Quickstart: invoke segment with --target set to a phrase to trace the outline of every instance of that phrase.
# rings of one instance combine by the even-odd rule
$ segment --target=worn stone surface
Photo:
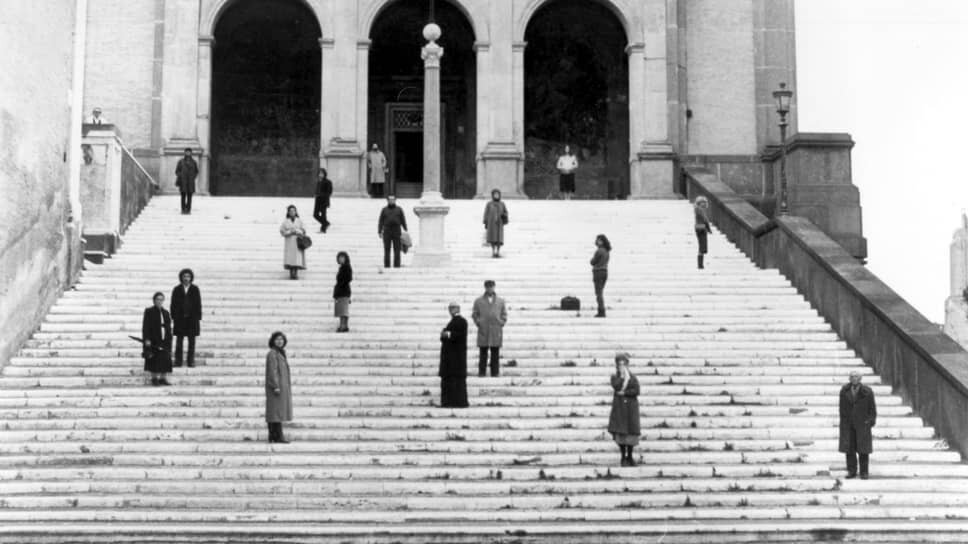
[[[40,0],[36,2],[14,2],[3,4],[4,13],[0,21],[0,71],[0,110],[0,138],[5,150],[0,158],[0,267],[0,365],[5,364],[10,354],[36,325],[69,280],[70,259],[80,251],[78,234],[68,227],[68,165],[66,157],[70,132],[70,111],[69,92],[71,88],[74,15],[73,3],[65,4],[58,0]]]

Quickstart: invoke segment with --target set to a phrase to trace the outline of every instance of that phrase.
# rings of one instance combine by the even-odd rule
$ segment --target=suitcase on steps
[[[580,301],[578,298],[571,296],[564,296],[560,302],[560,306],[561,310],[567,310],[580,311]]]

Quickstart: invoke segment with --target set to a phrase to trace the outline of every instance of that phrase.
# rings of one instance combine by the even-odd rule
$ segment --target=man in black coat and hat
[[[876,406],[873,391],[861,383],[861,374],[855,370],[849,373],[849,383],[843,386],[840,392],[839,410],[840,418],[839,451],[846,454],[847,474],[848,479],[858,477],[858,458],[859,456],[859,474],[861,479],[868,479],[869,456],[872,451],[872,429],[876,423]]]
[[[460,307],[456,302],[451,302],[448,309],[452,319],[441,332],[441,347],[439,376],[441,377],[441,407],[464,408],[468,406],[466,383],[467,369],[467,341],[468,325],[466,320],[459,315]]]
[[[182,214],[191,214],[191,206],[192,196],[195,191],[195,185],[197,176],[199,172],[199,168],[197,163],[192,156],[192,152],[191,148],[185,148],[183,158],[176,164],[176,185],[179,189],[181,197],[181,210]]]
[[[174,325],[174,336],[176,337],[174,366],[181,367],[183,362],[183,338],[188,337],[187,367],[195,367],[195,338],[200,335],[200,322],[202,318],[202,306],[199,288],[194,283],[194,272],[187,268],[179,272],[179,284],[174,287],[171,294],[170,312]]]

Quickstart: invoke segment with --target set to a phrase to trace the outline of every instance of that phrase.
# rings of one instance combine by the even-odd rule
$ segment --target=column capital
[[[333,49],[335,46],[335,40],[332,38],[326,38],[322,37],[318,39],[319,46],[323,49]]]
[[[629,56],[639,54],[644,54],[645,50],[645,43],[641,42],[635,42],[627,45],[625,49],[625,53]]]
[[[525,41],[518,41],[512,43],[512,51],[517,52],[523,52],[527,46],[527,42]]]
[[[490,42],[484,41],[478,41],[473,44],[474,51],[478,53],[484,52],[488,52],[491,46]]]
[[[439,68],[440,64],[440,59],[444,53],[444,48],[440,46],[434,41],[426,44],[421,51],[421,57],[424,61],[427,68]]]
[[[214,45],[215,41],[214,36],[210,35],[199,35],[198,40],[199,46],[206,46],[210,47]]]
[[[369,50],[372,44],[372,41],[368,39],[361,39],[357,41],[357,49],[360,50]]]

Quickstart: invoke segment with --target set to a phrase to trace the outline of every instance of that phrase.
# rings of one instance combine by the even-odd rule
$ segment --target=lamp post
[[[787,115],[790,110],[790,105],[793,92],[786,88],[786,83],[781,82],[778,89],[772,93],[775,100],[777,109],[780,118],[779,122],[781,145],[780,186],[779,215],[786,215],[788,212],[788,201],[786,167],[786,130],[788,126]]]

